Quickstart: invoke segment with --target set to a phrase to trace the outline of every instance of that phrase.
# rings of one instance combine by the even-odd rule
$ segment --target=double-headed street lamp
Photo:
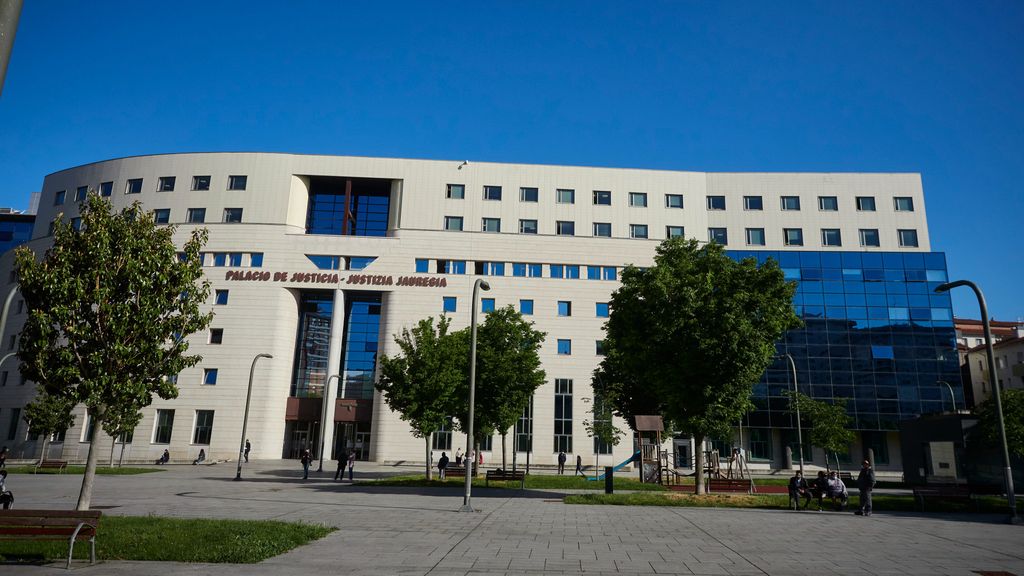
[[[791,399],[791,405],[795,405],[797,429],[798,435],[798,441],[800,457],[799,469],[802,477],[804,473],[804,446],[802,440],[802,429],[799,405],[799,401],[796,395],[798,394],[797,376],[795,362],[790,354],[787,353],[777,357],[780,358],[785,358],[790,366],[793,384],[793,395]]]
[[[952,282],[944,283],[935,288],[935,292],[943,293],[960,286],[968,286],[973,290],[979,303],[986,343],[986,351],[990,385],[993,392],[998,419],[998,427],[1002,448],[1004,463],[1004,478],[1010,514],[1010,522],[1016,524],[1020,522],[1016,509],[1016,505],[1012,471],[1005,429],[1001,398],[1001,392],[996,381],[993,342],[986,302],[982,292],[975,283],[967,280],[959,280]]]
[[[264,358],[273,359],[272,355],[265,353],[261,353],[254,356],[251,366],[246,401],[243,419],[243,424],[238,455],[238,460],[235,481],[241,480],[242,461],[246,436],[247,421],[250,405],[251,396],[253,381],[254,371],[256,363],[260,358]]]
[[[468,462],[473,445],[474,429],[476,358],[477,336],[477,325],[479,290],[490,291],[489,283],[482,279],[477,279],[474,283],[472,294],[471,309],[471,331],[469,376],[470,380],[469,406],[466,455],[467,459],[465,470],[465,485],[464,502],[459,512],[473,512],[474,510],[471,505],[471,488],[472,476],[471,472],[476,464],[477,455],[473,453],[472,462]]]

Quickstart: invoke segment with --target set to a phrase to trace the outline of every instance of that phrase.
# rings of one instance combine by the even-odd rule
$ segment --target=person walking
[[[251,450],[251,445],[250,440],[246,439],[244,447],[244,459],[247,464],[249,461],[249,454]]]
[[[301,455],[300,461],[303,467],[303,480],[308,479],[308,475],[309,467],[311,463],[312,459],[311,455],[310,450],[304,449]]]
[[[446,478],[446,470],[449,460],[445,452],[443,452],[438,462],[439,480],[444,481]]]
[[[585,477],[583,470],[583,464],[581,455],[577,455],[576,462],[576,470],[573,476],[578,475]]]
[[[340,454],[338,455],[337,462],[337,467],[334,479],[336,481],[340,480],[344,481],[344,475],[345,469],[347,465],[347,453],[339,450]]]
[[[356,460],[356,453],[354,449],[350,449],[348,454],[348,458],[347,462],[348,470],[349,481],[353,482],[354,469],[354,465]]]
[[[560,451],[558,455],[558,460],[557,458],[558,466],[558,474],[564,474],[564,468],[566,460],[566,454],[564,451]]]
[[[857,486],[859,491],[860,509],[854,514],[866,516],[871,516],[872,512],[872,491],[875,484],[875,474],[872,468],[869,460],[865,459],[857,479]]]

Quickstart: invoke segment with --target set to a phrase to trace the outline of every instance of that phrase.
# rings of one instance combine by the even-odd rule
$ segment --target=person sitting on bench
[[[170,461],[170,456],[169,451],[165,449],[161,457],[156,460],[155,465],[161,465],[165,464]]]
[[[790,505],[793,510],[799,509],[799,500],[802,496],[805,500],[803,508],[806,509],[811,501],[811,497],[806,480],[803,477],[801,472],[797,471],[795,475],[790,480],[788,484]]]
[[[838,498],[839,502],[839,511],[845,511],[848,503],[848,492],[846,487],[842,480],[835,471],[831,471],[828,480],[828,496],[833,500],[833,504]]]
[[[206,457],[204,449],[201,449],[199,454],[197,458],[193,461],[192,465],[196,465],[205,461]]]

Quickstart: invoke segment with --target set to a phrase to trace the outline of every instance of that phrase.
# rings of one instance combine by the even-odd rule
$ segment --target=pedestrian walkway
[[[209,565],[131,562],[110,562],[74,570],[80,575],[241,575],[322,574],[451,576],[587,574],[882,575],[976,575],[974,571],[1002,571],[1024,576],[1024,527],[997,523],[995,516],[886,514],[882,509],[869,519],[850,514],[753,510],[565,505],[553,492],[474,489],[475,513],[460,513],[462,490],[383,487],[333,482],[333,467],[302,481],[300,465],[292,461],[252,462],[235,483],[235,465],[169,466],[164,472],[135,476],[98,476],[92,504],[110,514],[265,519],[326,523],[340,528],[329,537],[256,565]],[[80,483],[80,476],[12,476],[19,507],[73,507]],[[356,479],[416,470],[356,463]],[[57,567],[3,566],[4,574],[67,574]]]

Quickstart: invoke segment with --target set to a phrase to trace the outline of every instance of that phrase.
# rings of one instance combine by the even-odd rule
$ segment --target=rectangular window
[[[764,428],[750,428],[750,461],[770,461],[772,458],[772,430]]]
[[[781,196],[781,210],[786,211],[800,211],[800,198],[797,196]]]
[[[609,304],[604,302],[597,302],[596,305],[596,317],[603,318],[609,317]]]
[[[13,408],[11,412],[11,420],[9,426],[7,437],[8,440],[16,440],[19,423],[21,408]]]
[[[466,265],[465,261],[457,260],[437,260],[437,269],[438,273],[453,274],[461,275],[466,273]]]
[[[679,194],[665,194],[665,204],[666,208],[681,209],[683,208],[683,195]]]
[[[725,196],[707,196],[707,210],[726,210],[726,201]]]
[[[857,211],[876,211],[875,198],[870,196],[860,196],[856,198]]]
[[[728,241],[727,230],[726,228],[708,228],[708,241],[717,243],[723,245],[727,245]]]
[[[572,315],[572,305],[571,301],[557,301],[557,315],[561,317],[567,317]]]
[[[126,181],[126,185],[125,194],[137,194],[141,193],[143,185],[143,179],[139,178],[140,179],[129,179]]]
[[[502,190],[501,186],[483,186],[483,199],[486,200],[500,201],[502,198]]]
[[[531,299],[520,299],[520,313],[523,315],[533,315],[534,311],[534,301]]]
[[[587,266],[586,268],[588,280],[601,280],[601,276],[602,268],[599,266]]]
[[[784,243],[788,246],[803,246],[803,242],[802,229],[798,228],[784,228]]]
[[[565,235],[574,236],[574,221],[556,221],[556,234],[561,235]]]
[[[62,190],[55,193],[54,199],[54,206],[64,205],[65,201],[66,195],[66,190]]]
[[[629,207],[647,207],[647,193],[631,192],[629,194]]]
[[[579,265],[565,265],[565,278],[570,279],[579,279],[580,275],[580,269]]]
[[[838,211],[838,201],[837,197],[833,196],[818,196],[819,211]]]
[[[215,305],[227,305],[229,300],[229,291],[225,289],[219,289],[215,291]]]
[[[917,231],[913,229],[900,229],[898,232],[899,246],[904,247],[918,247],[918,238]]]
[[[529,403],[524,409],[522,414],[518,419],[515,425],[514,432],[514,445],[513,450],[517,452],[532,452],[533,426],[533,397],[531,396]]]
[[[364,269],[376,260],[376,257],[361,257],[353,256],[348,258],[348,270],[362,270]]]
[[[228,223],[242,223],[242,216],[243,208],[225,208],[223,215],[223,222]]]
[[[571,355],[571,339],[557,339],[557,355]]]
[[[604,340],[597,340],[595,348],[595,355],[600,356],[605,356],[604,347]]]
[[[572,379],[555,379],[554,434],[553,452],[572,452],[572,432],[573,416],[572,412],[573,384]]]
[[[611,191],[597,191],[596,189],[593,193],[593,205],[611,205]]]
[[[416,273],[429,273],[429,268],[430,260],[426,259],[415,259],[415,269]]]
[[[894,209],[898,211],[914,212],[913,197],[894,197]]]
[[[209,344],[215,345],[219,345],[223,343],[223,328],[211,328],[209,338]]]
[[[763,198],[760,196],[744,196],[743,200],[744,202],[744,210],[757,211],[763,210]]]
[[[76,189],[75,201],[80,202],[86,200],[88,193],[88,186],[81,186]]]
[[[636,239],[648,239],[648,226],[641,224],[630,224],[630,237]]]
[[[683,237],[685,232],[685,231],[683,226],[666,226],[666,238]]]
[[[519,222],[519,233],[524,234],[538,234],[537,220],[521,219]]]
[[[487,313],[495,311],[495,298],[481,298],[481,313]]]
[[[227,265],[227,253],[219,252],[217,253],[213,253],[213,267],[222,267]]]
[[[493,233],[501,233],[501,222],[500,218],[483,218],[481,230],[484,232]]]
[[[457,311],[457,297],[444,296],[443,299],[443,312],[449,312],[453,313]]]
[[[80,217],[72,217],[70,221],[71,228],[76,232],[81,230],[81,223],[82,221]]]
[[[203,385],[216,385],[217,383],[218,369],[214,368],[205,368],[204,370]]]
[[[859,229],[860,245],[864,247],[880,247],[880,238],[878,229]]]
[[[108,197],[112,195],[113,181],[109,181],[100,183],[100,195],[103,197]]]
[[[250,253],[250,267],[255,268],[261,268],[262,266],[264,254],[262,253]]]
[[[206,210],[205,208],[189,208],[187,211],[186,222],[191,223],[204,223]]]
[[[542,264],[514,263],[513,262],[512,267],[513,277],[542,277]]]
[[[593,237],[611,237],[611,223],[595,222],[593,225]]]
[[[242,191],[246,190],[247,184],[247,175],[230,175],[228,178],[228,191]]]
[[[157,224],[165,224],[169,223],[170,215],[170,209],[156,209],[153,211],[154,217],[154,222]]]
[[[613,280],[611,281],[617,280],[617,268],[613,266],[603,267],[603,279],[606,280]]]
[[[539,193],[537,188],[533,187],[521,187],[520,190],[520,202],[530,202],[534,203],[538,202]]]
[[[211,441],[212,432],[214,420],[214,410],[196,410],[195,427],[193,437],[193,444],[202,445],[209,445]]]
[[[157,192],[170,192],[174,190],[175,186],[176,177],[172,176],[166,176],[164,177],[159,177],[158,179]]]
[[[765,234],[763,228],[746,228],[746,244],[752,246],[765,246]]]
[[[450,421],[441,425],[439,429],[432,433],[431,447],[433,450],[451,451],[452,447],[452,424]]]
[[[841,238],[841,234],[839,229],[821,229],[821,238],[822,246],[838,247],[842,245]]]
[[[447,184],[446,189],[446,197],[450,199],[464,199],[465,190],[465,186],[462,184]]]
[[[210,175],[195,175],[192,179],[192,185],[191,190],[196,191],[210,191],[211,177]]]
[[[550,278],[564,278],[564,265],[557,265],[553,264],[549,266],[550,270]]]
[[[160,444],[169,444],[171,440],[175,410],[171,410],[157,410],[153,440],[153,443]]]
[[[444,229],[450,231],[463,231],[463,218],[454,216],[444,216]]]
[[[575,191],[572,189],[556,189],[556,202],[562,204],[574,204]]]

